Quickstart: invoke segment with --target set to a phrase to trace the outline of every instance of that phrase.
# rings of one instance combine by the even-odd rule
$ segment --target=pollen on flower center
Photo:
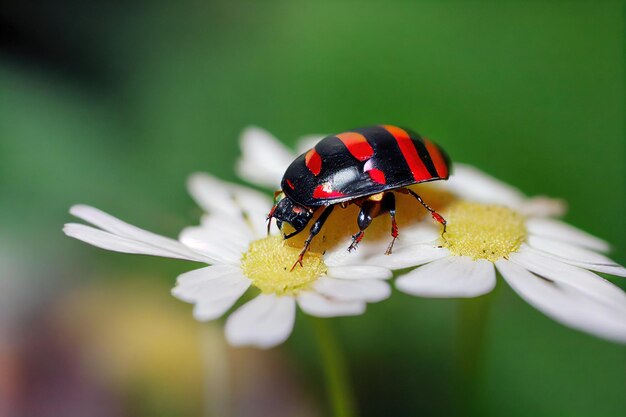
[[[303,261],[303,266],[297,266],[291,271],[292,266],[297,259],[301,249],[290,246],[280,236],[270,236],[251,243],[247,252],[243,254],[241,260],[243,272],[262,293],[281,295],[290,295],[306,289],[320,277],[326,274],[327,268],[323,261],[322,254],[310,251],[305,254]]]
[[[452,203],[446,210],[444,216],[447,221],[447,231],[443,238],[443,246],[449,249],[452,254],[459,256],[469,256],[475,259],[484,259],[494,262],[518,250],[526,237],[526,231],[524,217],[518,213],[506,207],[460,201]]]

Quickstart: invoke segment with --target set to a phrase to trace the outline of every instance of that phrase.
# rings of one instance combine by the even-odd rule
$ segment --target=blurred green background
[[[142,227],[173,237],[201,213],[184,191],[186,175],[199,169],[233,181],[239,132],[250,123],[266,128],[290,146],[303,134],[339,132],[356,126],[391,123],[410,127],[442,144],[454,160],[471,163],[531,194],[548,194],[569,201],[568,222],[614,243],[613,259],[626,264],[625,185],[624,3],[620,1],[438,1],[316,2],[287,1],[9,2],[0,9],[0,363],[0,416],[224,415],[223,402],[235,416],[325,416],[323,381],[309,321],[300,316],[291,340],[271,352],[225,347],[219,325],[195,323],[189,306],[168,296],[176,275],[196,265],[108,253],[66,238],[60,231],[72,203],[89,203]],[[485,318],[478,311],[486,301],[428,300],[395,294],[390,301],[370,306],[365,316],[331,320],[348,354],[358,407],[362,416],[472,415],[483,416],[626,416],[626,348],[560,326],[519,299],[506,285],[498,285]],[[467,363],[466,338],[476,332],[483,337],[482,352],[468,360],[475,365],[470,377],[460,375],[459,360]],[[477,316],[461,325],[458,318],[465,313]]]

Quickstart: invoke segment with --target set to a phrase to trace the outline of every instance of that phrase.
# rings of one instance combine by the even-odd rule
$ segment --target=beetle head
[[[290,224],[295,231],[290,234],[285,236],[285,238],[291,237],[304,229],[311,219],[313,214],[311,210],[295,202],[281,193],[277,202],[267,219],[271,221],[271,218],[275,218],[277,222],[277,226],[282,230],[282,223],[285,222]]]

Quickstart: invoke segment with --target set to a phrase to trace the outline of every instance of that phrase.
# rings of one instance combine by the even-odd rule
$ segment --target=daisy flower
[[[626,277],[626,269],[600,253],[608,250],[609,246],[606,242],[558,220],[540,216],[546,213],[546,205],[513,200],[502,201],[500,205],[457,199],[441,210],[448,222],[446,235],[442,238],[438,229],[428,224],[422,224],[406,236],[391,256],[375,256],[368,260],[371,265],[382,265],[394,269],[416,268],[399,276],[395,284],[399,290],[412,295],[427,297],[475,297],[490,292],[496,284],[496,269],[504,279],[523,299],[548,316],[565,325],[609,340],[626,343],[626,294],[616,286],[591,271]],[[512,209],[516,204],[530,212],[535,210],[540,215],[525,215],[523,210]]]
[[[333,246],[331,237],[323,238],[305,255],[303,267],[290,270],[301,249],[301,245],[297,239],[285,241],[278,235],[267,235],[265,218],[271,207],[271,202],[262,194],[241,186],[225,183],[205,174],[194,174],[188,183],[191,194],[206,212],[199,225],[184,229],[177,240],[161,236],[130,225],[93,207],[78,205],[71,208],[70,213],[96,227],[71,223],[65,225],[64,232],[69,236],[110,251],[158,256],[194,261],[210,265],[180,275],[172,292],[175,297],[194,304],[194,317],[202,321],[216,319],[225,314],[249,288],[254,288],[256,295],[228,316],[225,326],[226,339],[234,346],[249,345],[267,349],[281,343],[292,333],[297,305],[307,314],[322,317],[359,315],[365,311],[366,303],[381,301],[390,295],[390,286],[384,281],[392,276],[390,270],[384,267],[364,264],[359,253],[348,254],[345,250],[344,242]]]

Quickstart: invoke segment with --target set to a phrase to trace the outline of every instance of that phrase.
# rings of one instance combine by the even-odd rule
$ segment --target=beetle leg
[[[348,249],[349,252],[357,248],[358,245],[364,236],[364,231],[371,223],[373,219],[380,210],[380,202],[378,201],[367,200],[362,203],[360,212],[357,218],[357,223],[360,230],[356,234],[352,236],[353,240]]]
[[[388,211],[391,219],[391,230],[392,240],[389,245],[385,253],[387,255],[391,255],[394,244],[398,236],[398,229],[395,216],[396,212],[396,205],[395,198],[394,194],[390,192],[385,195],[382,201],[383,209],[384,211]]]
[[[400,192],[407,193],[411,195],[418,200],[423,207],[430,212],[433,219],[443,225],[443,230],[442,237],[446,233],[446,229],[447,221],[438,213],[424,202],[420,196],[416,193],[410,189],[406,188],[401,188],[403,189],[399,189]]]
[[[328,218],[334,208],[334,205],[327,206],[319,217],[310,228],[309,235],[305,241],[304,246],[298,257],[297,261],[295,262],[290,271],[293,271],[297,265],[303,266],[302,262],[305,254],[309,248],[313,238],[319,233],[323,225]]]

